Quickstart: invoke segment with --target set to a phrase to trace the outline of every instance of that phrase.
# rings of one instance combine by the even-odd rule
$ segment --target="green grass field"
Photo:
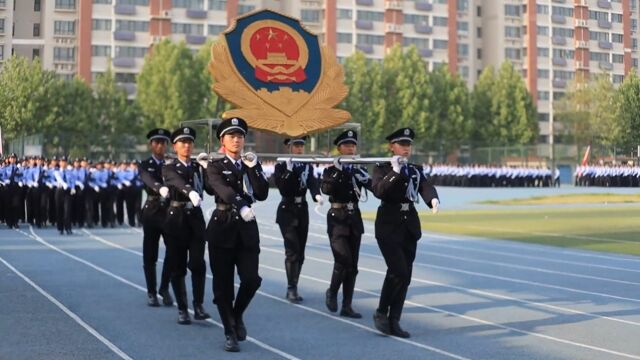
[[[423,230],[444,233],[501,239],[600,251],[640,255],[640,207],[626,207],[568,208],[483,210],[475,211],[444,211],[436,215],[426,212],[420,212]],[[375,219],[375,213],[366,213],[362,216],[371,220]]]
[[[479,202],[480,204],[501,205],[555,205],[578,204],[608,204],[631,203],[640,203],[640,194],[618,194],[604,193],[602,194],[568,194],[553,196],[542,196],[519,199],[499,200],[491,200]]]

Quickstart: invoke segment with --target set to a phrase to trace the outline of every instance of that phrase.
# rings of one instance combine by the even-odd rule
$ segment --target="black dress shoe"
[[[338,308],[337,301],[337,294],[333,293],[331,289],[327,289],[326,294],[326,305],[329,311],[334,313],[337,312]]]
[[[246,327],[241,317],[240,319],[236,319],[236,323],[235,328],[237,336],[237,340],[240,341],[245,341],[247,336],[247,332]]]
[[[241,350],[240,349],[236,335],[228,335],[227,334],[226,339],[224,346],[224,350],[228,352],[238,352]]]
[[[189,314],[187,310],[179,310],[178,323],[179,324],[183,325],[187,325],[191,324],[191,320]]]
[[[148,294],[148,305],[152,307],[159,307],[160,305],[157,296],[154,294]]]
[[[373,316],[374,324],[377,330],[378,330],[384,334],[389,335],[390,333],[390,327],[389,320],[386,314],[381,313],[376,310]]]
[[[202,305],[203,304],[194,304],[194,319],[199,320],[205,320],[210,318],[210,315],[207,313],[205,311]]]
[[[162,301],[163,305],[168,306],[173,306],[174,302],[174,301],[168,289],[161,289],[160,291],[159,289],[159,294],[162,298]]]
[[[59,233],[60,235],[64,235],[64,231],[62,230],[60,230]]]
[[[289,287],[287,290],[286,298],[289,302],[297,304],[298,303],[302,301],[302,297],[299,296],[295,287]]]
[[[360,313],[355,312],[351,306],[352,305],[343,305],[340,314],[340,316],[358,319],[363,317]]]
[[[67,235],[72,235],[73,234],[72,230],[68,229],[70,230],[66,230]]]
[[[390,334],[397,337],[404,338],[410,338],[410,333],[406,331],[405,331],[401,328],[398,320],[390,319],[389,322],[390,330]]]

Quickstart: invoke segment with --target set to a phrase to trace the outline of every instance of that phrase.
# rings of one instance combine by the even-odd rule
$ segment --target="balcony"
[[[613,64],[609,62],[601,61],[599,63],[599,68],[606,71],[612,71],[613,69]]]
[[[386,23],[385,26],[385,32],[388,33],[402,33],[402,25],[396,24]]]
[[[206,41],[206,36],[200,35],[195,35],[187,34],[186,37],[186,42],[189,44],[196,45],[200,45],[205,43]]]
[[[582,61],[576,61],[575,66],[576,70],[587,70],[589,69],[588,65],[587,65]]]
[[[134,5],[120,4],[116,4],[114,8],[114,13],[118,15],[135,15],[136,13],[136,8]]]
[[[567,83],[566,80],[556,79],[554,80],[553,80],[552,84],[554,88],[566,88]]]
[[[356,27],[357,29],[366,30],[373,30],[374,26],[373,22],[372,21],[364,20],[356,20]]]
[[[576,48],[588,48],[589,46],[588,42],[586,41],[576,41],[575,44]]]
[[[565,0],[552,0],[552,2],[557,3],[563,4],[567,1]]]
[[[601,49],[611,50],[613,47],[613,46],[612,42],[606,41],[599,41],[598,44]]]
[[[433,9],[433,5],[430,3],[426,1],[416,1],[415,4],[415,9],[421,11],[432,11]]]
[[[561,15],[552,15],[552,19],[551,19],[553,23],[558,24],[565,24],[566,22],[566,17]]]
[[[603,29],[611,29],[612,25],[610,21],[601,19],[599,19],[598,22],[598,26]]]
[[[552,43],[555,45],[566,45],[567,41],[565,37],[555,36],[553,36],[552,39]]]
[[[567,66],[567,60],[563,58],[553,58],[552,60],[552,64],[556,66],[561,66],[563,67]]]
[[[207,12],[206,10],[198,9],[187,9],[186,14],[187,17],[195,19],[206,19],[207,17]]]
[[[368,6],[372,6],[374,4],[374,0],[356,0],[356,4],[359,5]]]
[[[415,32],[421,34],[432,34],[433,32],[433,27],[423,24],[415,24],[414,27]]]
[[[117,57],[113,59],[113,65],[114,67],[127,68],[134,68],[135,66],[135,58],[129,57]]]
[[[612,8],[611,3],[610,1],[606,0],[598,0],[597,2],[597,6],[602,9],[610,9]]]
[[[431,49],[425,48],[421,48],[420,47],[419,52],[422,57],[429,58],[431,58],[433,55],[433,50]]]
[[[135,41],[136,36],[135,32],[129,31],[114,31],[113,36],[114,40],[121,41]]]
[[[366,44],[356,44],[356,49],[366,54],[370,54],[373,53],[374,50],[372,45]]]
[[[391,0],[385,2],[385,9],[396,10],[402,10],[403,6],[403,4],[401,0]]]

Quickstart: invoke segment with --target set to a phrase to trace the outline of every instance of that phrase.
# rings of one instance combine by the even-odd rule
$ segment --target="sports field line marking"
[[[92,263],[67,252],[49,243],[34,232],[32,225],[30,228],[31,235],[18,229],[17,231],[37,241],[53,250],[84,264],[102,273],[126,284],[146,293],[147,289],[100,267]],[[300,360],[299,358],[264,343],[248,335],[247,340],[255,344],[264,349],[290,360]],[[206,321],[219,327],[223,328],[222,324],[211,319],[207,319]],[[189,313],[193,314],[193,310],[189,309]],[[142,256],[142,252],[138,255]]]
[[[0,261],[23,280],[60,309],[68,316],[88,332],[102,343],[108,347],[108,348],[122,359],[128,360],[132,360],[132,358],[92,327],[84,321],[76,314],[69,309],[54,297],[39,286],[29,278],[14,267],[0,256]]]
[[[451,357],[455,359],[468,360],[468,359],[452,353],[420,343],[405,339],[395,337],[391,337],[392,339],[434,352]],[[367,330],[367,331],[379,334],[377,330],[346,319],[338,318],[315,309],[298,304],[301,308],[329,318],[335,320],[350,324],[359,328]],[[127,248],[100,237],[92,233],[85,229],[82,230],[93,239],[107,245],[121,249],[136,255],[143,256],[141,252]],[[286,304],[290,304],[289,300],[282,299],[278,297],[260,290],[257,292],[259,294]],[[260,267],[263,267],[284,273],[285,270],[273,268],[267,265],[260,264]],[[207,278],[212,279],[211,275],[207,274]],[[158,262],[163,262],[163,260],[159,258]],[[207,263],[208,266],[208,259],[205,259]]]
[[[412,281],[459,290],[465,292],[473,293],[479,295],[487,296],[500,299],[513,301],[535,306],[576,314],[613,321],[636,326],[640,326],[640,323],[632,321],[594,314],[568,308],[542,303],[531,301],[476,289],[469,288],[458,286],[412,277]],[[308,246],[324,250],[330,249],[330,247],[325,245],[311,242],[306,245]],[[360,255],[381,260],[383,260],[383,257],[361,251]],[[385,275],[386,273],[373,269],[358,267],[364,271],[368,271],[379,274]],[[261,236],[263,237],[282,242],[281,238],[269,235],[263,233]],[[312,257],[307,258],[324,262],[329,260]],[[434,265],[423,264],[418,262],[413,264],[421,264],[424,266],[436,266]]]

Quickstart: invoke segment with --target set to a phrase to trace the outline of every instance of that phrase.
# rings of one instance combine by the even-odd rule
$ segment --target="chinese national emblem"
[[[339,125],[351,119],[347,111],[333,108],[346,97],[348,89],[345,85],[342,69],[329,49],[320,45],[317,36],[307,31],[297,20],[269,10],[260,10],[235,19],[233,25],[222,34],[220,39],[212,48],[212,58],[209,69],[214,79],[213,91],[237,108],[224,113],[224,117],[242,117],[252,127],[290,136],[298,136]]]

